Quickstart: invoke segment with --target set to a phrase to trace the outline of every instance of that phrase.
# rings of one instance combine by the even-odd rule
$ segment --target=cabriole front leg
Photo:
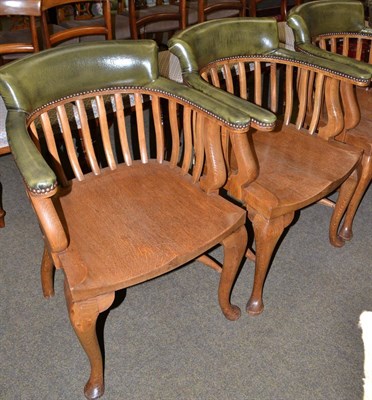
[[[71,323],[79,340],[89,359],[91,370],[89,379],[84,388],[85,397],[90,400],[96,399],[102,396],[104,392],[104,387],[103,364],[102,355],[96,332],[96,323],[99,313],[110,307],[114,299],[114,292],[83,301],[77,302],[73,302],[69,288],[65,280],[65,290],[66,302]]]
[[[353,235],[352,231],[352,227],[355,215],[363,196],[369,185],[371,181],[372,177],[372,155],[364,155],[362,161],[362,169],[361,176],[354,193],[352,198],[347,208],[344,220],[341,228],[339,234],[340,237],[345,240],[350,240]]]
[[[357,177],[357,172],[355,171],[341,186],[339,192],[338,198],[336,202],[335,207],[333,211],[330,223],[329,234],[329,239],[331,244],[336,247],[342,247],[345,243],[343,237],[338,234],[339,227],[342,219],[355,191],[358,182]]]
[[[223,313],[228,320],[237,320],[241,314],[240,308],[230,303],[230,299],[232,287],[235,281],[238,270],[247,246],[247,232],[245,226],[241,226],[239,229],[225,239],[224,239],[222,243],[224,247],[224,264],[222,270],[218,292],[219,303]]]
[[[247,313],[253,316],[258,315],[263,312],[264,307],[263,300],[263,287],[274,249],[286,226],[290,224],[294,217],[294,213],[292,213],[273,219],[265,219],[262,215],[256,214],[251,219],[254,231],[256,247],[256,257],[254,281],[252,293],[246,307]],[[247,216],[250,216],[249,211]]]

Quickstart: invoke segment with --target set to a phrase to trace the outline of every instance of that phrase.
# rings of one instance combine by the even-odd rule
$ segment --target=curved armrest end
[[[7,120],[6,127],[8,135],[8,139],[14,158],[22,176],[29,190],[32,194],[39,195],[50,193],[56,188],[57,184],[56,176],[39,152],[32,141],[27,131],[25,124],[26,114],[21,111],[9,110],[7,114]]]

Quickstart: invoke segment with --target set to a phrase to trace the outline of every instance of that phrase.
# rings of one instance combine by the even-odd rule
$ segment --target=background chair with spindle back
[[[360,164],[361,152],[350,146],[330,140],[342,130],[344,118],[343,110],[338,100],[340,80],[352,82],[358,85],[367,85],[371,76],[367,71],[350,68],[341,65],[280,48],[276,21],[270,18],[233,18],[217,21],[210,21],[188,28],[170,39],[170,51],[179,56],[185,83],[224,103],[226,99],[224,92],[229,92],[231,99],[241,100],[239,107],[246,110],[252,116],[251,125],[255,130],[249,143],[245,137],[231,136],[232,154],[227,153],[226,158],[230,160],[230,179],[226,187],[231,196],[241,201],[246,208],[255,234],[256,265],[253,290],[246,311],[254,315],[263,311],[262,291],[267,272],[275,247],[285,228],[292,222],[295,212],[323,198],[340,187],[339,196],[331,218],[329,237],[332,245],[341,246],[345,243],[337,234],[339,223],[356,187],[356,170]],[[273,125],[262,114],[262,106],[277,114],[279,120],[274,132],[263,132]],[[325,126],[319,124],[323,101],[322,96],[324,91],[327,116]],[[258,167],[251,163],[252,153],[257,160]]]
[[[37,19],[41,14],[41,1],[25,0],[13,1],[4,0],[0,2],[0,16],[19,17],[24,17],[26,22],[24,27],[16,27],[1,31],[0,32],[0,65],[28,54],[38,52],[40,48],[37,27]]]
[[[96,333],[96,320],[99,313],[110,307],[116,291],[162,275],[200,256],[219,243],[224,246],[224,261],[219,289],[219,301],[223,312],[228,319],[237,319],[241,313],[237,307],[230,304],[230,291],[247,244],[247,233],[245,227],[245,212],[218,194],[226,179],[226,168],[221,145],[221,135],[230,132],[246,136],[250,121],[246,114],[227,105],[220,104],[207,96],[178,83],[159,77],[158,72],[156,43],[152,41],[110,41],[105,43],[84,43],[47,50],[33,57],[19,61],[0,70],[0,89],[8,109],[7,128],[14,156],[27,188],[27,192],[40,223],[45,242],[41,273],[43,292],[46,297],[53,296],[53,266],[64,270],[66,299],[72,325],[91,363],[91,374],[85,389],[86,398],[94,399],[103,394],[103,364]],[[67,108],[74,108],[78,116],[89,161],[88,165],[79,163],[76,135],[77,125],[67,117]],[[87,101],[95,102],[99,115],[99,134],[89,128]],[[110,97],[116,118],[115,129],[109,129],[104,97]],[[59,119],[59,133],[52,129],[51,119]],[[81,74],[82,65],[86,71]]]
[[[372,29],[366,26],[363,2],[351,0],[334,1],[321,0],[304,4],[291,10],[288,20],[288,24],[293,30],[295,38],[296,49],[303,52],[339,62],[347,65],[364,68],[372,73]],[[361,178],[355,193],[346,213],[340,233],[344,239],[349,240],[352,236],[352,227],[354,218],[359,205],[372,179],[372,88],[370,83],[368,88],[356,88],[349,84],[343,83],[342,94],[344,106],[351,109],[349,117],[345,121],[345,129],[335,139],[349,143],[364,150],[363,156]]]
[[[111,6],[109,0],[104,0],[99,2],[102,6],[103,15],[96,18],[90,13],[90,8],[76,9],[82,2],[77,0],[42,0],[42,29],[45,48],[49,48],[64,44],[70,44],[87,40],[110,40],[113,38],[111,16]],[[65,7],[70,5],[74,14],[71,19],[67,18]],[[50,23],[49,18],[49,14],[53,11],[57,17],[57,24]],[[88,0],[83,3],[98,3],[98,0]]]
[[[118,15],[129,16],[130,24],[130,33],[132,39],[148,38],[155,39],[159,45],[164,47],[171,36],[177,31],[185,28],[188,22],[188,18],[186,6],[186,0],[173,0],[167,1],[157,0],[152,4],[146,1],[138,2],[135,0],[129,0],[127,3],[127,9],[125,9],[125,4],[124,0],[118,0]],[[194,19],[196,22],[196,11]]]

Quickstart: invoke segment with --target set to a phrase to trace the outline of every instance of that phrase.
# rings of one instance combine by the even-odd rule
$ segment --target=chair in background
[[[362,67],[372,73],[372,29],[366,27],[363,2],[351,0],[334,1],[323,0],[304,4],[291,10],[288,20],[288,25],[293,29],[296,49],[303,52],[339,62],[349,66]],[[359,184],[347,210],[343,224],[340,230],[340,235],[346,240],[351,239],[353,221],[360,202],[372,179],[372,88],[370,84],[368,88],[356,88],[350,83],[342,82],[342,96],[345,107],[350,108],[351,117],[345,119],[345,128],[335,139],[363,149],[362,170]]]
[[[190,8],[193,4],[197,3],[198,7],[198,23],[203,22],[207,20],[225,18],[230,17],[234,17],[238,16],[243,17],[246,15],[246,0],[199,0],[196,2],[190,1]]]
[[[278,7],[272,7],[272,0],[270,6],[271,7],[265,7],[265,0],[249,0],[249,17],[266,16],[275,16],[278,21],[286,21],[288,10],[295,5],[301,4],[304,0],[278,0]]]
[[[71,44],[79,41],[92,40],[111,40],[113,36],[112,33],[111,10],[110,0],[87,0],[83,2],[76,0],[42,0],[42,29],[45,48],[50,48],[62,44]],[[89,4],[98,3],[102,5],[102,11],[103,15],[95,18],[92,14]],[[57,16],[57,24],[51,24],[49,20],[49,12],[54,11]],[[72,12],[76,14],[68,16],[72,19],[67,18],[65,6],[72,6]],[[82,3],[88,5],[83,8],[81,6]]]
[[[249,142],[246,136],[230,136],[232,155],[229,150],[229,143],[225,143],[225,153],[230,165],[230,177],[226,187],[230,196],[244,203],[255,234],[255,275],[253,289],[247,308],[248,313],[254,315],[263,312],[262,290],[274,249],[285,228],[292,222],[295,212],[319,200],[340,188],[337,202],[331,218],[328,237],[334,246],[341,246],[345,243],[337,234],[340,221],[355,189],[357,172],[362,152],[353,147],[330,140],[343,130],[344,117],[342,108],[338,100],[340,80],[366,86],[372,76],[367,72],[308,56],[279,47],[277,24],[272,18],[232,18],[218,21],[210,21],[190,27],[174,36],[169,43],[170,51],[179,57],[183,73],[184,82],[224,104],[226,100],[226,92],[230,93],[230,104],[251,114],[251,125],[255,129]],[[269,120],[263,109],[269,109],[281,119],[273,132],[264,132],[273,128],[274,122]],[[323,125],[319,124],[323,101],[323,91],[325,95],[327,123]],[[257,159],[256,165],[251,159]]]
[[[156,40],[159,45],[165,45],[168,39],[177,31],[185,28],[188,22],[188,18],[186,6],[186,0],[171,0],[168,2],[158,0],[153,4],[143,1],[139,3],[135,0],[128,0],[128,9],[123,8],[125,5],[123,0],[118,0],[118,15],[128,15],[130,22],[130,31],[132,39],[151,38]],[[197,13],[195,12],[194,20],[197,21]]]
[[[46,297],[53,296],[53,267],[65,270],[65,294],[71,322],[91,364],[91,373],[85,389],[87,399],[97,399],[104,391],[102,357],[96,334],[96,321],[99,314],[110,307],[117,291],[164,274],[196,258],[205,261],[203,254],[219,243],[224,246],[224,260],[218,294],[220,305],[225,316],[233,320],[240,316],[239,308],[230,304],[230,291],[247,245],[244,210],[220,196],[219,191],[226,181],[226,168],[221,145],[221,136],[229,132],[245,136],[251,120],[243,113],[185,86],[158,76],[157,47],[155,41],[111,41],[103,43],[84,43],[56,48],[2,68],[0,72],[0,89],[8,109],[7,126],[14,156],[25,183],[29,197],[40,223],[45,242],[41,273],[43,292]],[[87,114],[91,111],[85,107],[88,101],[94,102],[99,114],[100,134],[90,129]],[[77,157],[79,142],[76,138],[77,124],[81,127],[89,162],[88,166],[80,164]],[[110,97],[116,117],[115,129],[108,130],[107,112],[104,106],[104,97]],[[78,122],[72,123],[66,115],[72,107],[76,113]],[[52,131],[51,120],[59,117],[59,132]]]
[[[16,1],[4,0],[0,2],[0,16],[23,17],[27,19],[25,27],[20,29],[0,31],[0,65],[28,54],[38,52],[39,50],[39,44],[36,18],[41,16],[41,1],[35,0],[22,0]]]

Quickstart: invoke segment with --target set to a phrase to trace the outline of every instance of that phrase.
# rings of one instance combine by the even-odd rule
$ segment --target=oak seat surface
[[[74,300],[80,300],[106,292],[127,287],[161,275],[196,257],[220,241],[219,233],[224,230],[227,237],[245,218],[245,212],[216,195],[207,195],[197,186],[191,184],[192,178],[188,175],[182,175],[178,168],[167,168],[151,159],[148,164],[136,163],[129,167],[120,165],[115,171],[106,170],[99,176],[88,175],[83,181],[76,185],[72,184],[73,190],[65,196],[60,197],[64,218],[69,221],[68,230],[70,242],[66,252],[59,254]],[[219,238],[216,242],[211,242],[211,238]],[[110,192],[103,189],[110,187]]]
[[[316,198],[320,199],[324,197],[324,193],[328,193],[339,186],[343,180],[340,178],[350,173],[355,167],[356,160],[360,157],[360,151],[351,147],[338,146],[336,142],[319,141],[313,136],[297,131],[293,125],[279,124],[274,132],[264,132],[256,131],[253,135],[253,141],[260,169],[260,173],[255,181],[245,189],[246,193],[245,198],[257,210],[267,218],[276,217],[285,213],[292,209],[294,205],[301,208],[313,203]],[[344,153],[342,166],[339,162],[340,152]],[[317,156],[325,151],[327,152],[327,158]],[[286,184],[283,186],[283,180],[279,180],[277,176],[286,178]],[[306,152],[294,151],[297,149],[306,148]],[[266,203],[262,201],[263,196],[270,199]]]

